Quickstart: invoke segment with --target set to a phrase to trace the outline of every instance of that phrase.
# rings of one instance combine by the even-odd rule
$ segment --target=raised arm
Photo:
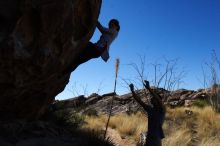
[[[101,33],[105,33],[112,34],[114,33],[110,30],[102,26],[98,20],[97,23],[97,27]]]
[[[163,107],[163,103],[161,98],[160,98],[158,94],[157,94],[150,88],[149,81],[145,80],[144,79],[144,83],[143,83],[145,87],[150,93],[153,97],[154,98],[155,98],[157,102],[160,107]]]
[[[151,108],[150,106],[146,104],[141,100],[139,96],[137,96],[134,90],[134,86],[135,85],[131,84],[129,86],[132,93],[132,95],[137,102],[138,102],[148,113]]]

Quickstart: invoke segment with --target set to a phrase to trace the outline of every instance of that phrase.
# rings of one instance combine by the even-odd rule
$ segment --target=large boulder
[[[100,10],[101,4],[101,0],[1,0],[0,3],[0,119],[17,118],[34,119],[39,117],[44,113],[47,106],[54,100],[55,96],[63,90],[68,82],[71,73],[78,65],[77,60],[81,57],[81,53],[92,36],[93,35]]]

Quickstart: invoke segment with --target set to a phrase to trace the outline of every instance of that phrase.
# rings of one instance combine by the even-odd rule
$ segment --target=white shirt
[[[97,42],[96,45],[100,47],[101,47],[101,48],[106,46],[107,47],[105,51],[103,52],[101,56],[104,61],[105,61],[106,63],[109,58],[109,51],[111,43],[114,41],[118,34],[118,31],[114,29],[111,29],[103,27],[100,23],[98,26],[97,24],[97,27],[102,34],[100,38]]]

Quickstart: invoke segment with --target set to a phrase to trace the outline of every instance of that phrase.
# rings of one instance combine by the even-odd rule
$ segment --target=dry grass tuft
[[[140,113],[130,115],[124,114],[117,115],[112,117],[110,121],[109,126],[110,127],[113,129],[115,129],[119,132],[122,137],[127,137],[128,135],[132,139],[136,141],[140,138],[139,137],[140,133],[146,131],[147,125],[147,118],[143,114],[139,112]],[[86,119],[86,125],[83,125],[83,128],[86,128],[100,130],[104,127],[107,120],[107,116],[101,116],[97,118],[98,117],[91,117],[87,116]]]
[[[85,120],[86,122],[87,123],[82,126],[83,129],[89,129],[98,130],[98,131],[103,129],[104,126],[106,121],[107,121],[107,116],[98,116],[100,117],[92,116],[86,116]]]
[[[178,130],[174,131],[176,132],[171,133],[169,137],[166,137],[163,141],[163,145],[168,146],[186,146],[190,143],[190,139],[191,139],[190,133],[188,129],[180,129]]]
[[[165,139],[163,139],[163,146],[181,146],[192,145],[193,138],[195,135],[197,140],[196,145],[201,146],[220,146],[220,116],[215,113],[210,106],[209,106],[202,109],[194,107],[190,109],[193,113],[192,115],[188,115],[184,112],[187,109],[183,108],[167,109],[167,112],[165,122],[163,126],[165,133]],[[108,126],[116,130],[120,133],[121,137],[128,137],[132,140],[138,142],[140,133],[146,131],[147,127],[147,119],[145,115],[140,112],[131,115],[123,114],[117,115],[112,117]],[[98,117],[86,117],[87,124],[82,127],[90,129],[101,130],[105,125],[107,120],[107,116],[102,116]]]
[[[140,132],[146,131],[147,124],[147,120],[145,116],[144,116],[140,113],[137,114],[127,115],[128,114],[123,114],[112,117],[111,121],[110,122],[110,127],[116,129],[120,133],[122,137],[130,136],[132,139],[137,140],[138,140]]]

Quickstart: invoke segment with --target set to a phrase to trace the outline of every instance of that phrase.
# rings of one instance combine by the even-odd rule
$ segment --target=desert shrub
[[[78,125],[82,124],[84,122],[85,118],[85,116],[78,113],[74,111],[70,111],[69,113],[69,117],[67,118],[67,122],[71,124]]]
[[[197,100],[192,104],[195,106],[201,108],[203,108],[207,106],[210,106],[210,102],[206,100]]]
[[[126,112],[127,115],[131,115],[136,114],[140,111],[136,109],[134,109],[129,107],[127,111]]]
[[[84,144],[82,145],[85,146],[115,146],[115,144],[111,141],[112,140],[108,138],[106,139],[103,138],[103,134],[100,132],[92,130],[88,130],[84,131],[80,131],[82,132],[78,133],[78,136],[83,137],[84,137],[85,141],[86,140]]]
[[[219,85],[215,84],[213,84],[212,89],[210,100],[211,105],[214,111],[216,112],[220,112],[220,94],[218,88],[220,88]]]
[[[59,101],[57,102],[52,104],[51,106],[53,109],[54,110],[58,110],[66,108],[65,107],[65,102],[63,101]]]
[[[53,113],[53,120],[56,124],[61,125],[68,125],[66,124],[72,125],[76,127],[83,123],[85,118],[84,116],[78,113],[73,110],[69,109],[61,109],[63,110],[58,110]]]
[[[89,109],[85,111],[82,113],[89,116],[98,116],[98,112],[94,109]]]
[[[64,125],[66,123],[69,113],[65,110],[56,110],[58,111],[54,111],[52,114],[53,122],[54,122],[59,125]]]

